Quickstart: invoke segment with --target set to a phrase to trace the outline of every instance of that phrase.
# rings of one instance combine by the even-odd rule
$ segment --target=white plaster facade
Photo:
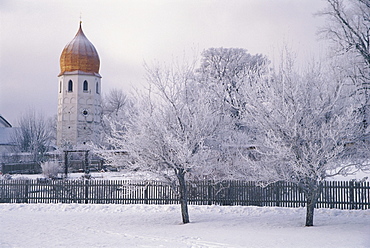
[[[101,101],[101,78],[93,75],[75,74],[68,75],[64,74],[59,77],[58,108],[57,131],[57,146],[70,146],[75,147],[84,145],[90,142],[97,142],[99,138],[101,130],[101,116],[102,112]],[[69,88],[70,80],[72,83],[72,92]],[[87,89],[84,90],[84,83],[87,84]]]

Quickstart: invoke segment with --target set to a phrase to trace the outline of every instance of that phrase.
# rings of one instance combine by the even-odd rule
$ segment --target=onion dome
[[[58,76],[65,74],[82,74],[93,75],[101,77],[99,74],[100,60],[97,52],[93,44],[90,42],[82,31],[81,22],[80,23],[79,30],[71,42],[68,43],[64,48],[60,57],[60,67],[61,71]]]

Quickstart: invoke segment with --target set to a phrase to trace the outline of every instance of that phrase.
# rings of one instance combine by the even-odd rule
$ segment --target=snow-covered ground
[[[161,178],[156,175],[156,174],[148,172],[135,172],[135,173],[128,171],[122,171],[118,172],[92,172],[90,173],[91,179],[102,180],[140,180],[138,181],[147,180],[160,180]],[[3,179],[9,178],[14,179],[33,179],[44,178],[46,177],[42,174],[14,174],[10,175],[0,175],[0,180]],[[79,179],[83,178],[84,174],[85,173],[69,173],[67,178],[70,179]],[[64,177],[64,174],[60,173],[57,175],[60,177]]]
[[[153,173],[147,172],[141,172],[139,171],[134,173],[130,171],[123,170],[116,172],[91,172],[90,174],[92,179],[112,180],[160,180],[161,178],[157,175]],[[328,178],[328,180],[333,181],[333,180],[338,181],[348,181],[352,180],[361,181],[370,181],[370,172],[365,172],[361,171],[353,175],[343,176],[337,176],[332,178]],[[42,174],[14,174],[9,176],[13,179],[32,179],[42,178],[46,177]],[[71,173],[67,175],[69,179],[78,179],[83,177],[84,173]],[[58,176],[62,177],[64,176],[61,172]],[[0,175],[1,180],[5,175]]]
[[[251,207],[237,206],[230,207],[220,206],[189,206],[191,223],[185,225],[181,223],[180,207],[176,205],[111,205],[55,204],[0,204],[0,247],[151,247],[285,247],[321,247],[347,247],[370,247],[370,210],[339,210],[317,209],[315,213],[315,227],[304,227],[305,208]]]

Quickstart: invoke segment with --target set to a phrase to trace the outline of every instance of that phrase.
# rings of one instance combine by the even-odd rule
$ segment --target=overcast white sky
[[[184,52],[191,56],[193,48],[199,51],[212,47],[225,47],[246,48],[251,54],[260,53],[268,55],[272,61],[286,42],[302,58],[317,55],[318,51],[323,51],[324,43],[318,39],[316,34],[318,27],[323,26],[324,20],[313,15],[325,7],[325,0],[121,0],[34,0],[0,0],[0,114],[15,126],[20,115],[31,108],[43,112],[47,116],[54,116],[57,111],[57,92],[60,54],[67,43],[72,40],[78,29],[81,12],[84,33],[97,49],[101,61],[102,91],[107,92],[112,88],[122,88],[128,91],[131,86],[140,85],[143,80],[143,61],[151,62],[155,60],[171,62],[172,58],[181,57]]]

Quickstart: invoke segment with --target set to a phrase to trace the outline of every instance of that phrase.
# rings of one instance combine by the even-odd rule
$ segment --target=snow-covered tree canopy
[[[337,63],[341,68],[342,71],[346,71],[347,77],[351,79],[352,83],[356,86],[356,91],[352,92],[361,102],[361,112],[363,120],[363,129],[368,132],[370,120],[370,89],[369,85],[370,81],[370,0],[326,0],[328,6],[318,14],[326,18],[327,21],[325,26],[321,28],[320,33],[322,37],[327,39],[332,42],[332,50],[341,62]]]
[[[260,54],[252,55],[248,53],[246,49],[238,48],[224,48],[211,48],[204,51],[203,50],[200,68],[197,71],[199,79],[210,91],[219,102],[232,111],[234,117],[239,115],[243,105],[245,102],[245,97],[240,90],[247,81],[244,79],[249,78],[249,83],[252,83],[252,78],[259,78],[267,72],[267,66],[269,62],[266,57]]]
[[[362,57],[362,61],[367,64],[367,67],[370,67],[370,0],[327,0],[327,8],[319,13],[321,15],[326,17],[328,21],[325,27],[320,31],[324,36],[334,42],[340,53],[352,52]]]
[[[257,130],[255,145],[259,159],[251,160],[254,169],[260,181],[272,181],[285,180],[297,183],[301,183],[314,181],[319,182],[330,176],[330,173],[344,173],[351,169],[356,169],[356,165],[360,165],[358,158],[353,149],[358,144],[361,137],[360,127],[361,122],[356,112],[358,107],[351,98],[343,94],[346,86],[344,78],[337,72],[327,73],[317,64],[303,73],[299,73],[294,70],[290,58],[285,58],[287,63],[281,66],[280,71],[272,74],[253,86],[245,88],[245,92],[248,97],[244,118],[245,124]]]
[[[190,172],[196,176],[197,167],[204,167],[208,160],[212,160],[215,156],[210,148],[205,145],[217,132],[220,127],[222,116],[212,108],[212,100],[207,97],[207,90],[194,80],[194,72],[191,67],[176,69],[156,66],[152,68],[147,67],[147,79],[150,86],[146,94],[142,94],[137,106],[138,112],[126,126],[127,131],[114,130],[113,136],[109,138],[110,144],[117,149],[127,150],[130,154],[129,165],[142,170],[157,171],[163,174],[167,169],[169,174]],[[116,163],[123,162],[115,159]]]
[[[302,72],[294,68],[294,62],[290,56],[282,57],[282,62],[277,71],[267,70],[267,59],[260,55],[250,56],[242,49],[211,49],[206,52],[200,69],[195,70],[193,65],[180,66],[175,64],[170,67],[158,65],[146,68],[148,87],[146,92],[138,95],[135,104],[136,111],[128,120],[120,119],[118,124],[111,121],[111,132],[107,139],[109,146],[117,151],[124,151],[126,156],[119,152],[108,152],[102,155],[108,160],[117,165],[124,165],[133,170],[147,171],[157,174],[170,183],[179,187],[184,223],[188,222],[185,178],[204,178],[211,179],[222,176],[228,178],[253,180],[265,183],[284,180],[299,185],[306,194],[310,213],[307,225],[312,225],[313,209],[320,190],[321,182],[332,175],[351,173],[360,168],[365,162],[362,123],[359,113],[359,105],[347,93],[353,91],[354,84],[348,84],[346,75],[341,70],[315,63]]]
[[[246,157],[247,165],[240,168],[241,172],[250,171],[256,181],[267,183],[281,180],[298,184],[305,194],[307,205],[306,226],[313,226],[313,216],[315,204],[320,194],[322,181],[333,175],[351,173],[357,171],[365,163],[365,157],[361,155],[363,142],[362,121],[357,112],[359,108],[351,98],[344,94],[346,86],[346,79],[338,70],[325,70],[318,62],[304,72],[299,72],[294,69],[294,61],[288,56],[282,59],[283,63],[278,71],[271,73],[254,84],[245,83],[244,94],[247,98],[242,118],[244,125],[250,127],[254,132],[255,137],[253,146],[255,155],[253,159]]]
[[[44,159],[44,155],[48,150],[52,140],[53,140],[53,124],[51,119],[46,119],[42,113],[38,113],[34,110],[30,109],[19,118],[18,123],[19,127],[15,129],[15,134],[11,137],[13,142],[16,146],[13,148],[12,152],[27,152],[32,153],[34,161],[39,162]]]
[[[107,141],[116,150],[123,150],[129,152],[127,156],[110,152],[101,154],[114,163],[126,163],[126,166],[134,170],[148,171],[159,175],[173,185],[179,185],[180,197],[184,224],[190,221],[187,211],[187,194],[185,176],[190,174],[194,177],[201,177],[205,175],[212,175],[215,164],[217,150],[211,148],[209,144],[218,132],[223,115],[213,107],[213,99],[209,98],[207,90],[195,80],[193,66],[175,67],[168,68],[158,65],[153,67],[146,67],[149,86],[147,92],[141,95],[137,104],[138,113],[132,117],[130,121],[125,123],[125,129],[117,129],[113,124],[113,130]]]
[[[121,114],[123,113],[121,112],[127,112],[130,108],[131,103],[129,98],[127,94],[121,89],[111,89],[108,94],[106,94],[102,101],[103,107],[103,113],[106,117],[117,116]]]

